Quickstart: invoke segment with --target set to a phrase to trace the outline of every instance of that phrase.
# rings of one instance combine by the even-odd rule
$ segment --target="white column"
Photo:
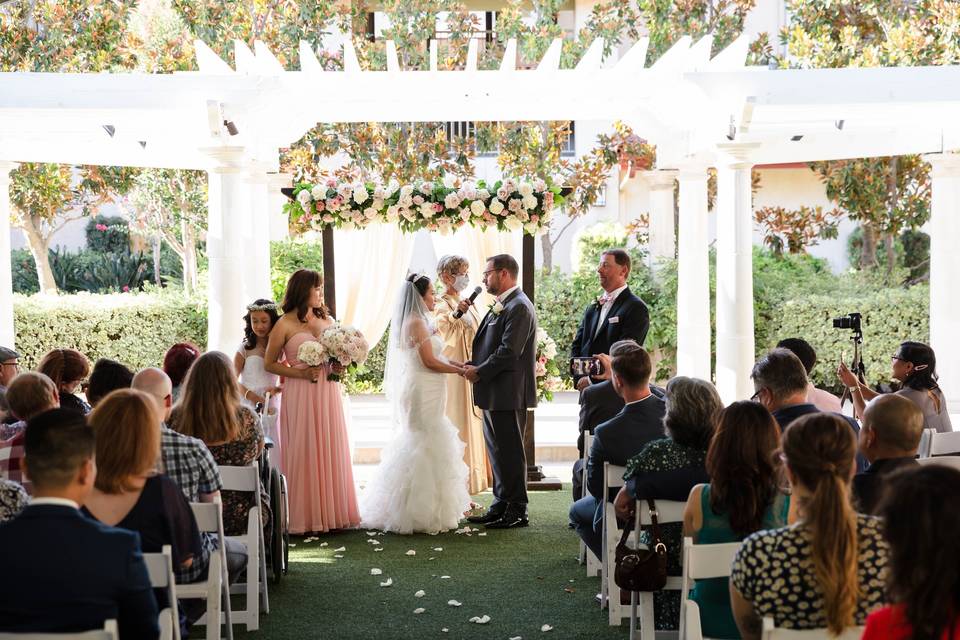
[[[270,241],[286,240],[289,236],[288,219],[283,209],[288,199],[280,189],[292,186],[292,175],[285,173],[269,173],[268,178],[269,190],[268,211],[270,235]]]
[[[749,375],[755,360],[752,263],[752,217],[751,164],[746,156],[755,145],[723,145],[725,153],[718,163],[717,170],[716,345],[716,385],[724,403],[750,398],[753,392]]]
[[[232,354],[243,338],[242,318],[246,304],[243,280],[247,273],[245,264],[249,258],[249,248],[242,245],[250,190],[243,171],[244,147],[217,147],[203,149],[213,162],[209,170],[207,251],[208,257],[208,349]]]
[[[960,298],[957,294],[957,284],[960,280],[960,254],[957,250],[957,244],[960,239],[960,154],[946,153],[924,156],[931,163],[931,212],[929,225],[930,245],[930,304],[929,308],[930,344],[936,355],[939,383],[947,401],[950,414],[960,414],[960,305]]]
[[[651,260],[655,263],[659,259],[674,259],[676,249],[675,232],[674,181],[678,172],[669,170],[644,171],[643,175],[649,186],[649,247]]]
[[[10,243],[10,221],[12,210],[9,196],[10,178],[10,172],[17,167],[16,163],[5,161],[0,161],[0,346],[15,348],[15,336]]]
[[[247,167],[246,176],[249,192],[249,205],[244,235],[242,241],[247,250],[246,273],[244,280],[244,296],[248,304],[258,298],[271,298],[270,275],[270,218],[269,214],[270,194],[270,181],[266,166],[258,162]]]
[[[677,297],[677,374],[711,380],[711,340],[708,225],[707,166],[689,166],[680,168],[679,175],[678,286]]]

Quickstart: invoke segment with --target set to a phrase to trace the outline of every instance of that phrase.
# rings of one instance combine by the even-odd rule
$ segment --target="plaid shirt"
[[[28,492],[30,491],[30,483],[24,481],[22,469],[22,461],[24,457],[24,448],[25,432],[21,431],[8,440],[0,441],[0,479],[4,479],[16,482],[21,483]]]
[[[176,483],[189,501],[200,502],[200,494],[212,493],[221,490],[222,482],[217,464],[206,445],[199,439],[183,435],[164,426],[161,431],[161,446],[163,472]],[[176,572],[177,581],[181,583],[195,582],[206,574],[209,554],[218,549],[215,535],[201,534],[204,553],[203,561],[194,562],[190,568]]]

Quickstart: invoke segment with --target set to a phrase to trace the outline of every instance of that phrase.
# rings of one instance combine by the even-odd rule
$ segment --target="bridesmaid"
[[[289,529],[295,535],[356,527],[360,523],[340,385],[326,380],[330,365],[310,367],[297,360],[298,349],[305,342],[317,339],[334,322],[323,302],[322,276],[316,271],[300,269],[289,278],[282,306],[283,315],[270,333],[265,356],[265,367],[268,372],[285,377],[286,381],[281,397],[280,426],[282,467],[287,478],[289,489]],[[285,356],[287,366],[279,363],[281,355]],[[335,364],[333,369],[339,372],[341,368]]]
[[[450,361],[463,362],[471,360],[473,339],[479,325],[479,315],[460,295],[468,286],[468,261],[463,256],[447,255],[439,260],[437,268],[439,278],[444,286],[444,294],[436,300],[435,316],[437,328],[445,343],[444,354]],[[461,440],[465,443],[464,461],[469,469],[468,490],[470,494],[477,494],[487,489],[491,483],[491,475],[487,459],[481,418],[474,407],[472,395],[472,383],[461,377],[450,377],[447,384],[447,397],[446,414],[452,423],[458,427]],[[461,307],[466,309],[461,318],[455,318],[454,314]]]

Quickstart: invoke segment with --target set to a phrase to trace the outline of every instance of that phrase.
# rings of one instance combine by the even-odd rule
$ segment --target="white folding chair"
[[[613,581],[613,575],[615,567],[615,549],[619,539],[619,532],[614,505],[607,499],[610,489],[622,487],[624,483],[623,476],[627,468],[605,462],[604,467],[602,526],[602,555],[600,559],[601,571],[601,609],[608,606],[610,611],[610,625],[620,625],[620,619],[626,614],[620,610],[619,591]],[[610,604],[610,593],[617,594],[615,605]]]
[[[936,433],[935,429],[930,428],[928,429],[923,429],[918,447],[918,458],[928,458],[931,454],[933,435]]]
[[[255,462],[247,466],[219,466],[224,491],[252,492],[255,496],[255,504],[248,510],[247,532],[242,536],[231,536],[240,541],[247,547],[248,557],[246,576],[246,583],[238,583],[230,586],[230,592],[234,594],[243,594],[247,597],[245,609],[232,611],[235,621],[245,625],[248,631],[259,630],[259,610],[261,603],[265,613],[269,613],[265,556],[265,544],[261,519],[262,508],[260,490],[259,470]]]
[[[935,457],[921,458],[917,460],[918,463],[923,464],[932,464],[948,466],[958,470],[960,470],[960,456],[937,456]]]
[[[161,553],[144,553],[143,555],[151,584],[154,589],[163,589],[167,592],[168,606],[159,612],[159,621],[161,633],[160,640],[181,640],[180,627],[175,580],[172,567],[172,551],[170,545],[163,545]]]
[[[940,433],[934,432],[931,436],[930,450],[929,455],[934,456],[956,455],[960,453],[960,431]]]
[[[222,515],[222,505],[219,497],[210,503],[190,503],[200,532],[217,534],[218,550],[210,555],[206,581],[177,585],[177,596],[182,599],[206,599],[207,611],[196,624],[206,624],[206,640],[219,640],[221,622],[225,620],[228,640],[233,640],[232,619],[226,557],[225,540]]]
[[[629,640],[635,640],[638,624],[640,629],[640,639],[645,640],[654,640],[656,636],[654,612],[654,592],[631,592],[631,603],[629,611],[630,623]],[[658,522],[661,527],[666,524],[675,523],[682,523],[686,505],[685,501],[656,500],[655,504]],[[635,531],[640,531],[643,522],[642,513],[648,509],[646,501],[638,501],[635,505]],[[680,590],[682,586],[682,576],[668,576],[663,591],[672,590]],[[681,552],[681,565],[684,558]]]
[[[703,638],[698,607],[697,603],[687,598],[695,580],[725,577],[729,577],[734,557],[741,543],[704,544],[700,545],[694,544],[692,537],[684,537],[681,595],[681,606],[679,626],[679,640],[699,640]]]
[[[863,626],[846,628],[839,636],[832,635],[828,629],[819,629],[799,630],[779,628],[774,627],[774,619],[766,616],[763,620],[762,635],[762,640],[860,640],[864,630]]]
[[[105,621],[103,629],[93,630],[84,632],[56,633],[0,633],[0,640],[118,640],[119,636],[117,622],[111,619]]]
[[[587,577],[598,576],[602,574],[601,565],[601,559],[596,556],[593,552],[589,550],[581,539],[580,544],[581,564],[586,563],[586,573]],[[582,471],[582,493],[581,497],[589,495],[587,484],[587,460],[592,443],[593,435],[588,432],[584,432],[584,451]]]

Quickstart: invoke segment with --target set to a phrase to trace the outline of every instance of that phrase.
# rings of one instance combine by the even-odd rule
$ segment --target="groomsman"
[[[630,255],[623,249],[608,249],[602,253],[597,271],[602,293],[586,310],[571,347],[571,358],[590,357],[600,354],[608,354],[612,344],[620,340],[633,339],[642,347],[649,328],[649,314],[646,306],[641,299],[632,293],[627,285],[627,280],[631,267]],[[576,388],[581,391],[592,383],[589,376],[577,376],[575,380]]]

